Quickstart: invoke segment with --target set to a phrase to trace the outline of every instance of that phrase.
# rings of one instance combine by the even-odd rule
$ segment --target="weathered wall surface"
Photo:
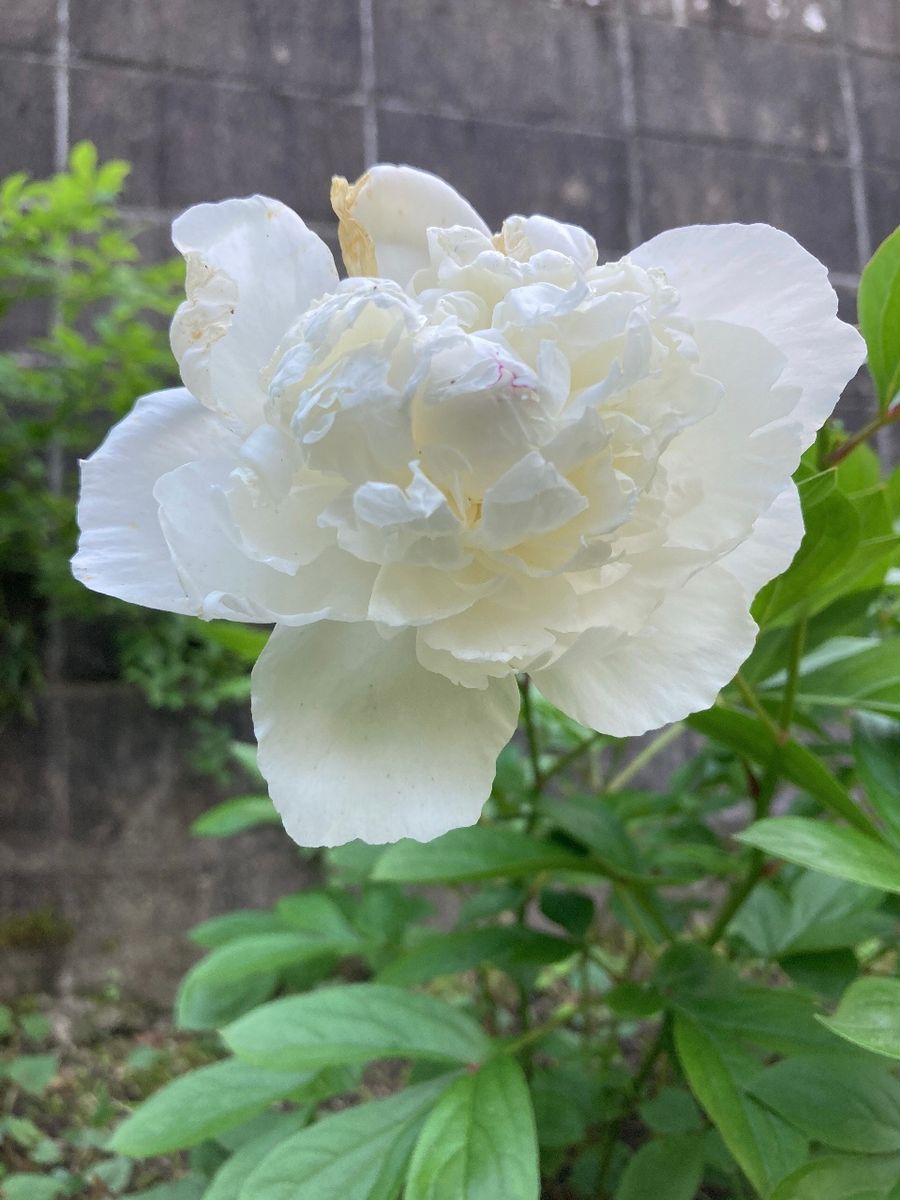
[[[900,217],[900,7],[895,0],[199,0],[0,0],[0,171],[51,172],[82,137],[134,162],[126,203],[146,228],[147,254],[166,253],[168,222],[186,204],[256,191],[278,195],[334,244],[327,189],[332,172],[353,176],[374,160],[405,161],[438,171],[460,187],[495,225],[510,211],[545,211],[591,228],[606,255],[615,256],[665,227],[700,221],[767,221],[791,231],[829,266],[849,319],[860,266]],[[184,734],[173,720],[148,713],[125,688],[95,679],[82,654],[78,671],[58,670],[36,725],[5,731],[0,784],[0,906],[15,912],[52,904],[77,928],[75,942],[32,967],[82,984],[115,969],[129,986],[163,997],[189,958],[181,930],[228,905],[265,903],[296,879],[296,857],[276,832],[243,844],[200,844],[187,838],[188,821],[214,797],[184,769]],[[871,409],[865,384],[857,383],[842,404],[846,420],[858,425]]]

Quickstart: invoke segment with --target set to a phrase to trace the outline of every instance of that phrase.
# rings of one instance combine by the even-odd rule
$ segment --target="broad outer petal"
[[[197,402],[186,389],[178,388],[149,394],[138,400],[132,411],[112,429],[98,450],[81,464],[82,477],[77,519],[81,533],[71,569],[78,580],[95,591],[148,607],[182,613],[194,611],[181,583],[159,522],[158,504],[152,492],[159,478],[188,462],[208,454],[238,453],[239,441],[214,414]]]
[[[514,676],[492,681],[483,691],[460,687],[421,667],[416,660],[413,630],[384,641],[370,624],[346,625],[324,622],[300,630],[278,626],[253,670],[252,709],[259,750],[258,762],[289,835],[301,845],[337,845],[356,838],[378,844],[407,836],[428,841],[454,827],[475,823],[491,790],[497,755],[515,730],[520,702]]]
[[[741,584],[748,601],[752,600],[762,587],[789,567],[802,541],[804,530],[799,494],[792,480],[779,494],[770,506],[757,520],[749,537],[721,560],[720,564]]]
[[[429,265],[427,230],[432,227],[445,228],[463,225],[489,236],[490,230],[472,206],[447,183],[433,174],[406,166],[378,163],[351,185],[341,176],[332,181],[332,205],[339,220],[339,239],[346,268],[350,275],[371,275],[391,279],[405,287],[415,272]]]
[[[187,299],[179,308],[172,323],[171,342],[185,383],[202,403],[229,416],[243,430],[251,430],[262,420],[265,391],[259,378],[285,334],[316,299],[335,288],[339,278],[328,246],[289,208],[278,201],[259,196],[198,205],[186,211],[173,223],[173,241],[187,260]]]
[[[692,320],[710,319],[747,326],[760,332],[788,358],[782,381],[802,388],[796,416],[804,430],[804,447],[812,443],[816,431],[829,416],[842,391],[865,358],[865,346],[857,330],[837,318],[837,296],[829,283],[826,268],[788,234],[764,224],[692,226],[663,232],[632,252],[629,259],[645,268],[661,268],[681,296],[681,311]]]
[[[708,708],[751,651],[757,629],[749,614],[747,600],[739,583],[722,568],[715,566],[696,574],[680,591],[668,595],[640,633],[628,636],[607,628],[590,629],[551,667],[535,673],[534,678],[543,695],[561,710],[588,727],[617,737],[636,736]]]

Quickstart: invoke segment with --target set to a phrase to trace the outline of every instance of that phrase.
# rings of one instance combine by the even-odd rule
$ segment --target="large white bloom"
[[[684,228],[656,237],[619,262],[600,264],[588,233],[541,216],[512,216],[496,235],[447,183],[407,167],[377,166],[353,186],[336,179],[333,196],[349,278],[340,282],[329,250],[289,208],[262,196],[194,207],[174,223],[174,242],[187,259],[187,296],[171,329],[185,387],[144,397],[84,465],[75,575],[94,590],[160,609],[277,626],[253,673],[253,707],[261,768],[290,835],[305,844],[428,838],[476,819],[491,786],[496,755],[514,731],[518,711],[517,672],[528,671],[548,699],[586,725],[618,736],[638,734],[709,706],[751,649],[756,630],[747,609],[758,588],[788,566],[803,533],[791,472],[864,356],[860,336],[840,320],[824,268],[789,236],[765,225]]]

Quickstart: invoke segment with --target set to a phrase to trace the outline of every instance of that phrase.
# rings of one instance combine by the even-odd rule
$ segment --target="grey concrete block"
[[[35,52],[51,53],[55,49],[56,37],[56,0],[4,0],[0,15],[0,46],[29,50]]]
[[[694,223],[745,222],[763,221],[785,229],[834,271],[856,272],[858,265],[849,167],[782,158],[723,147],[673,144],[659,139],[643,138],[640,143],[644,229],[647,236],[668,227]]]
[[[324,95],[345,95],[359,88],[360,52],[358,4],[355,0],[304,0],[299,4],[286,4],[279,0],[129,0],[72,0],[71,31],[74,52],[82,59],[133,63],[165,70],[200,72],[214,77],[238,76],[272,84],[286,91],[311,90]]]
[[[844,17],[848,39],[860,47],[883,53],[900,53],[900,7],[895,0],[847,0],[844,4]]]
[[[491,124],[381,111],[379,118],[381,155],[384,159],[407,162],[443,175],[473,203],[491,227],[497,229],[504,218],[513,213],[542,213],[581,225],[591,231],[606,254],[623,252],[627,247],[626,217],[627,191],[624,143],[617,139],[500,126]]]
[[[865,183],[868,202],[870,229],[873,250],[891,233],[900,225],[900,171],[870,170],[865,173]]]
[[[480,6],[474,22],[471,7],[454,0],[378,0],[375,10],[376,80],[380,100],[399,100],[434,113],[446,110],[486,120],[505,119],[532,123],[557,122],[598,132],[615,133],[621,129],[621,90],[611,23],[601,10],[583,4],[556,6],[541,0],[496,0]]]
[[[860,123],[866,159],[871,163],[884,162],[900,165],[900,61],[859,55],[854,58],[853,67]]]
[[[683,0],[679,3],[668,0],[626,0],[626,7],[631,15],[661,18],[683,25],[696,25],[752,32],[774,36],[801,37],[817,40],[828,40],[833,34],[831,26],[832,10],[829,0],[718,0]]]
[[[672,27],[655,21],[634,21],[632,26],[639,128],[646,131],[745,141],[767,146],[793,148],[808,154],[844,154],[847,144],[836,57],[829,48],[750,36],[730,31]]]
[[[0,79],[2,83],[2,102],[0,106],[0,178],[14,172],[25,171],[38,177],[50,174],[54,168],[54,74],[50,66],[3,55],[0,59]]]
[[[48,753],[48,745],[51,732],[47,703],[39,700],[34,716],[5,720],[0,747],[0,828],[4,847],[11,851],[13,843],[43,846],[56,832],[56,810],[51,793],[51,764]],[[14,864],[10,861],[2,863],[8,870]],[[0,870],[0,878],[6,874],[6,870]]]
[[[73,136],[94,139],[103,156],[122,155],[134,163],[125,194],[128,204],[172,209],[203,201],[264,192],[295,206],[306,219],[329,219],[329,179],[335,171],[352,176],[362,169],[362,117],[358,106],[336,102],[312,102],[272,92],[204,80],[153,76],[120,67],[90,67],[73,71]]]

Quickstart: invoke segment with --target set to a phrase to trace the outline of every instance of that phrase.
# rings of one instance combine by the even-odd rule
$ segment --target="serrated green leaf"
[[[446,1090],[425,1122],[413,1153],[404,1194],[406,1200],[524,1200],[538,1200],[540,1187],[535,1123],[528,1089],[522,1070],[513,1058],[503,1056],[486,1063],[479,1070],[461,1076]]]

